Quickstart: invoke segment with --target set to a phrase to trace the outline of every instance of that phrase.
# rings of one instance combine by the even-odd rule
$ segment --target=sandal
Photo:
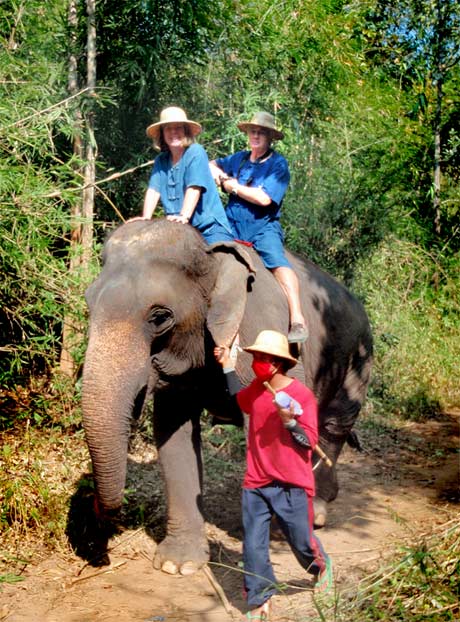
[[[329,557],[326,557],[325,562],[325,568],[319,573],[317,581],[315,585],[315,590],[323,594],[329,592],[333,585],[333,580],[332,563]]]
[[[308,328],[304,325],[300,323],[294,323],[289,331],[288,336],[288,344],[299,343],[304,343],[308,339],[309,333]]]
[[[260,613],[254,614],[249,610],[245,615],[245,620],[260,620],[264,622],[270,622],[270,613],[271,609],[269,601],[266,601],[262,606],[255,609],[252,611],[257,611]]]

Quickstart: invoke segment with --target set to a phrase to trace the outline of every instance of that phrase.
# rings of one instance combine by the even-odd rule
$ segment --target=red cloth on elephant
[[[311,463],[311,451],[300,446],[294,441],[290,432],[284,427],[270,393],[256,378],[249,386],[238,393],[237,398],[241,410],[249,415],[249,426],[247,446],[247,465],[243,484],[243,488],[256,488],[264,486],[274,481],[290,484],[304,489],[310,497],[315,495],[315,486]],[[294,379],[283,391],[299,402],[303,410],[303,414],[296,418],[305,431],[313,448],[318,442],[317,403],[314,395],[305,385]]]

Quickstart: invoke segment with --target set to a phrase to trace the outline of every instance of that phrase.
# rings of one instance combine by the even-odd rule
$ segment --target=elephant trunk
[[[149,365],[149,347],[139,339],[135,340],[131,337],[118,340],[118,344],[113,344],[115,331],[112,327],[109,343],[106,336],[90,337],[83,374],[82,398],[83,423],[92,462],[98,500],[104,510],[111,510],[121,507],[126,477],[128,443],[131,419],[136,396],[147,382]]]

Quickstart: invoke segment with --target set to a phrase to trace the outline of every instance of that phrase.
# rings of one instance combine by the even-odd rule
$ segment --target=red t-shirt
[[[251,384],[237,394],[238,403],[242,411],[249,415],[249,427],[247,445],[247,466],[243,484],[243,488],[256,488],[269,484],[274,480],[297,486],[306,490],[307,494],[314,496],[315,486],[311,463],[311,451],[296,443],[288,429],[284,427],[276,407],[273,403],[273,396],[256,378]],[[295,378],[287,387],[283,387],[283,391],[299,402],[303,410],[303,414],[296,418],[305,431],[313,448],[318,442],[317,419],[317,403],[313,392]]]

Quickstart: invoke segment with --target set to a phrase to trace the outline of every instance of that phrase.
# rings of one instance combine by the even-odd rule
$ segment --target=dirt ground
[[[172,576],[154,570],[151,561],[160,531],[146,533],[144,529],[128,529],[110,540],[110,566],[91,567],[76,554],[56,555],[26,569],[26,578],[22,583],[4,585],[0,593],[0,620],[7,622],[222,622],[241,619],[246,609],[242,592],[240,504],[238,477],[230,485],[225,482],[206,492],[208,538],[211,544],[212,560],[207,568],[190,577]],[[361,454],[346,447],[339,463],[340,497],[331,505],[328,525],[317,533],[333,561],[336,592],[343,595],[355,591],[359,580],[374,569],[390,562],[402,543],[415,535],[429,531],[431,526],[448,520],[459,511],[459,413],[450,413],[425,423],[406,423],[397,428],[362,429],[360,434],[364,450]],[[313,619],[312,586],[285,543],[275,532],[272,539],[271,556],[279,582],[283,584],[282,593],[274,598],[277,612],[276,619],[295,622]],[[135,480],[149,460],[145,454],[131,456],[130,477]],[[148,475],[146,479],[144,495],[148,495]]]

